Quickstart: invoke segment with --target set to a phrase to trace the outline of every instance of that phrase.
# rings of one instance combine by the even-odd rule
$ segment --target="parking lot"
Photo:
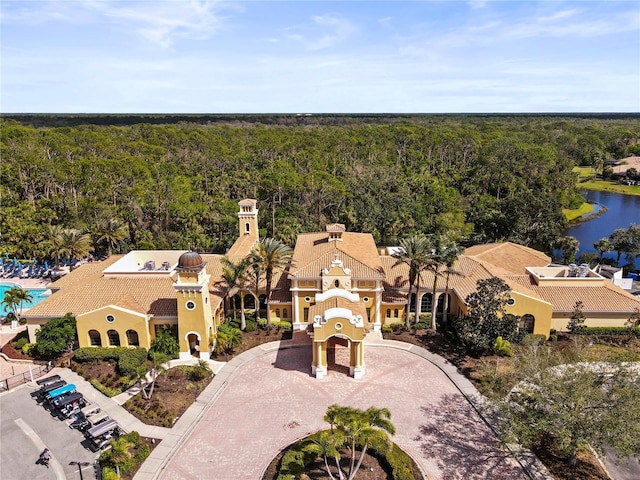
[[[33,395],[39,388],[32,384],[26,384],[0,396],[0,468],[0,480],[80,479],[80,474],[77,462],[90,464],[83,467],[82,478],[86,480],[97,479],[93,463],[99,454],[85,448],[86,442],[84,435],[78,430],[70,428],[67,423],[54,416],[37,401]],[[46,446],[53,454],[49,469],[38,462],[40,453]]]

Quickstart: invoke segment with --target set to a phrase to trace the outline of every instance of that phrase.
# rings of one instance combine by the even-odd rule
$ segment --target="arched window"
[[[533,333],[534,330],[535,318],[532,314],[526,314],[521,317],[519,324],[519,328],[523,331],[529,333]]]
[[[277,318],[280,318],[280,309],[278,308],[275,309],[275,314]]]
[[[245,224],[245,233],[250,233],[250,225],[247,221]]]
[[[398,309],[394,309],[394,318],[398,318],[399,316],[399,311]]]
[[[391,309],[387,309],[386,312],[386,317],[389,318],[391,317]]]
[[[339,279],[338,281],[337,278],[334,282],[335,289],[336,287],[337,289],[340,285]]]
[[[134,330],[130,329],[126,331],[128,347],[129,346],[134,346],[138,347],[139,345],[139,340],[138,333]]]
[[[96,330],[91,330],[88,332],[90,340],[90,345],[93,346],[101,347],[102,346],[101,337],[100,333]]]
[[[284,308],[282,314],[283,312],[283,318],[286,319],[288,318],[288,309]]]
[[[109,341],[109,345],[112,346],[120,346],[120,342],[119,333],[115,330],[109,330],[107,333]]]
[[[421,312],[430,312],[432,307],[432,301],[431,303],[432,298],[432,294],[428,293],[422,296],[421,301]]]

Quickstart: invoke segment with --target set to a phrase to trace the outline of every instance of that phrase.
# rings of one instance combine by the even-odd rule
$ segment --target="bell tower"
[[[210,358],[209,346],[212,342],[215,334],[212,311],[210,302],[208,285],[210,278],[205,269],[206,263],[197,252],[189,251],[180,256],[176,269],[177,277],[173,285],[177,295],[178,325],[180,359],[190,359],[193,355],[205,360]]]
[[[259,235],[258,228],[258,209],[256,208],[257,202],[255,199],[244,199],[239,202],[240,209],[238,213],[239,225],[239,237],[249,235],[253,238],[258,239]]]

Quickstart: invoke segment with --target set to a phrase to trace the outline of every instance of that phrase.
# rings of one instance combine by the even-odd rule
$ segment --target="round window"
[[[191,301],[187,301],[185,305],[187,309],[188,310],[192,311],[193,310],[197,307],[196,306],[195,302],[190,300]]]
[[[106,315],[106,321],[109,323],[113,323],[115,320],[115,316],[111,314],[107,314],[109,315]]]
[[[507,305],[509,306],[513,306],[516,302],[514,298],[509,298],[507,301]]]
[[[369,302],[370,298],[369,300],[369,297],[363,297],[363,302],[365,303]]]
[[[335,330],[339,330],[338,331],[342,329],[343,327],[343,325],[339,322],[338,321],[335,325]]]

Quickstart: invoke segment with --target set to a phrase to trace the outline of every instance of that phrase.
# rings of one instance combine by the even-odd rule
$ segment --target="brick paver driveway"
[[[392,439],[416,460],[429,479],[525,479],[525,475],[513,460],[498,448],[496,438],[447,377],[437,368],[426,360],[403,350],[374,347],[366,350],[367,371],[364,379],[359,381],[332,371],[323,381],[310,377],[311,349],[307,348],[284,349],[267,353],[254,359],[240,367],[210,408],[175,454],[160,477],[167,480],[184,479],[257,479],[280,450],[297,439],[328,426],[322,419],[327,407],[334,403],[362,408],[373,406],[390,408],[397,433]]]

